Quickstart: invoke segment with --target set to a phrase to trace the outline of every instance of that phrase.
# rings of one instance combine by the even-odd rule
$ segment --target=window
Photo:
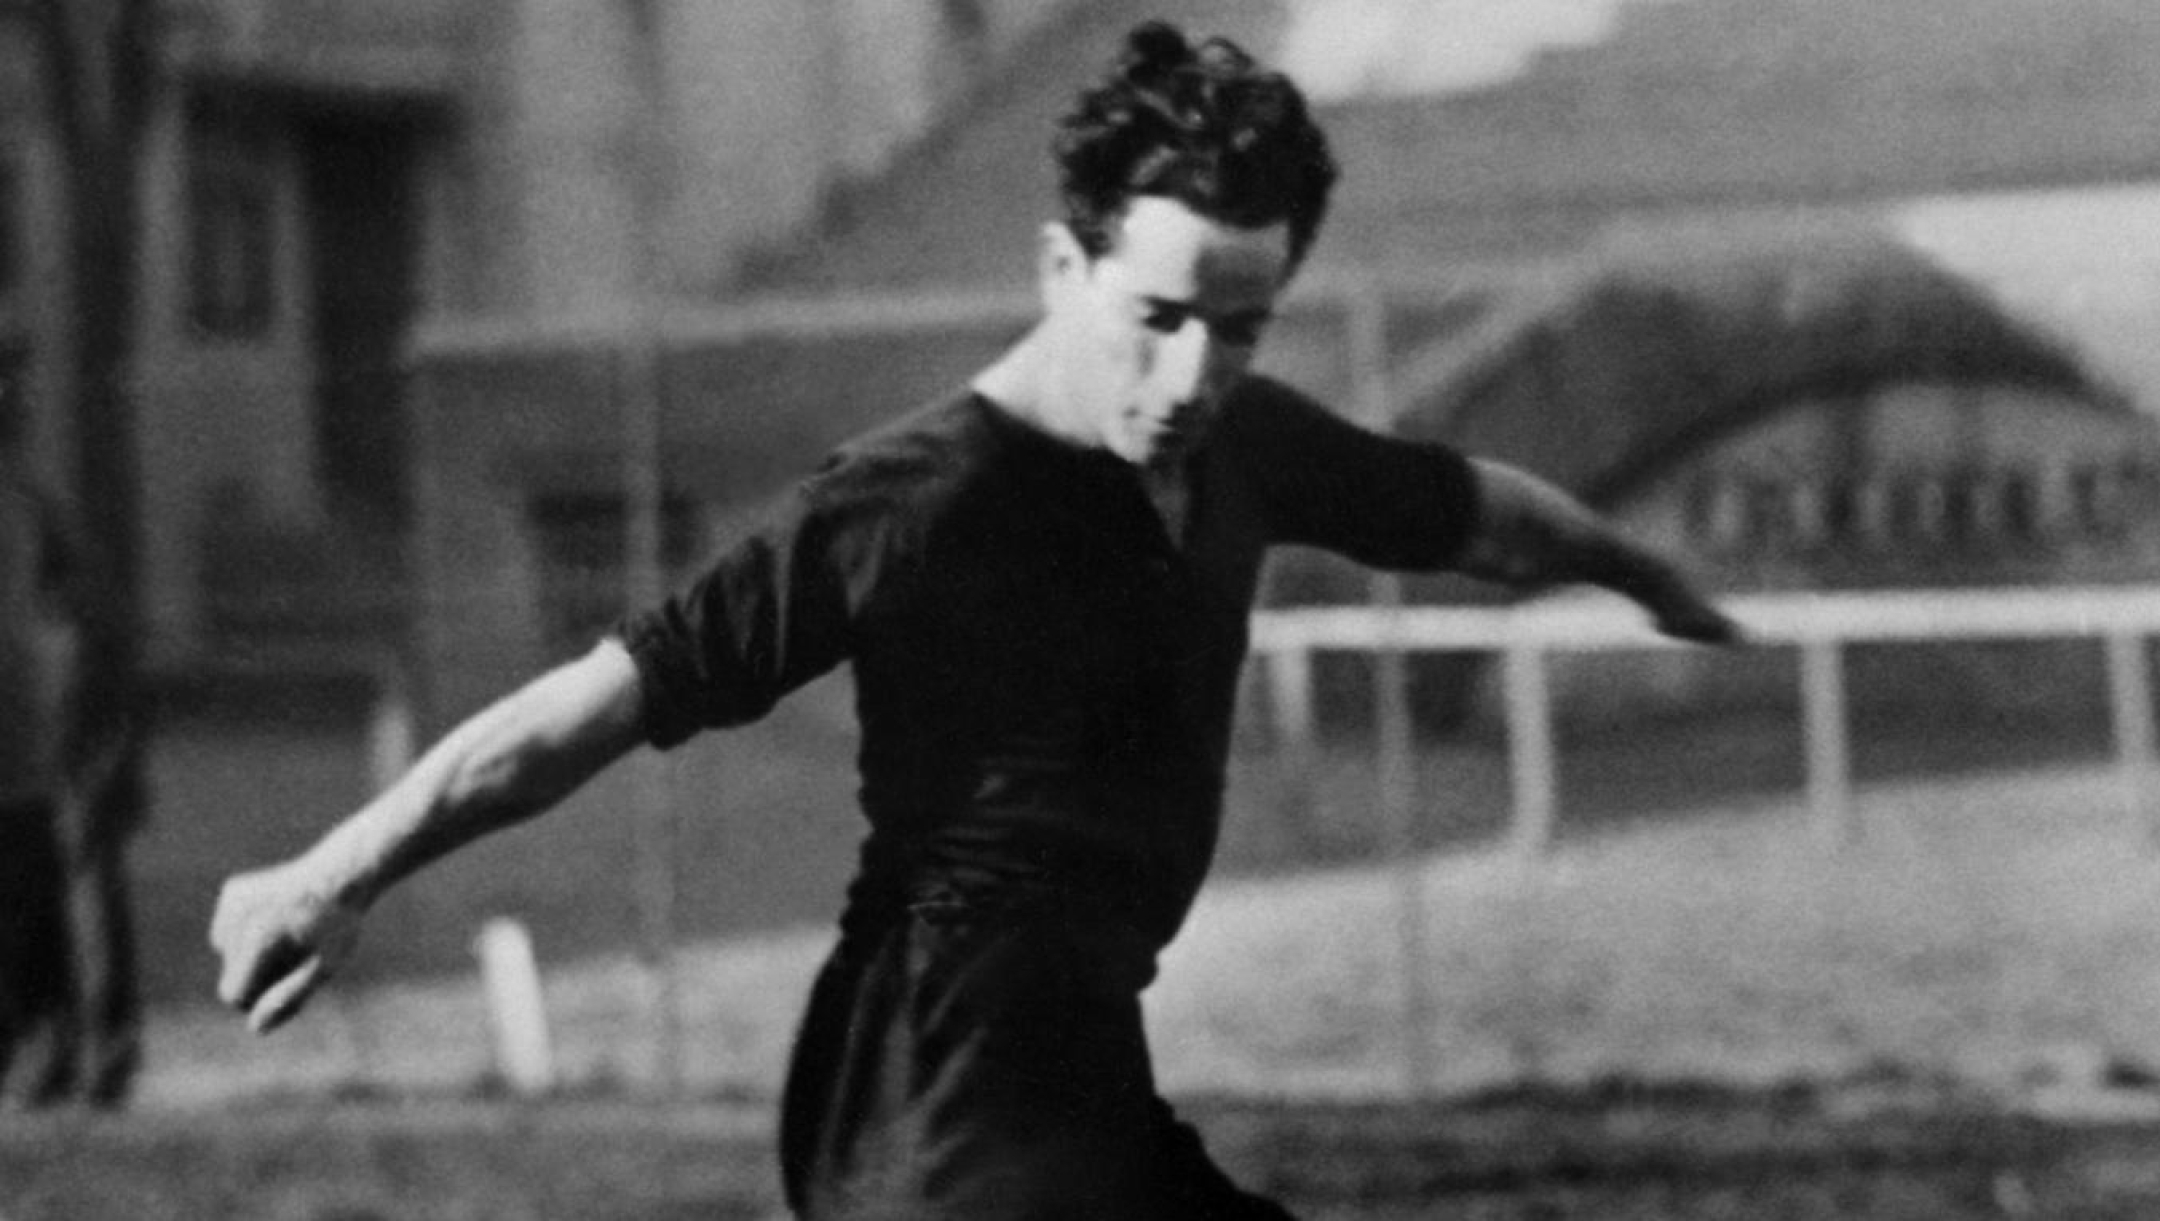
[[[2079,528],[2088,535],[2110,537],[2120,532],[2125,523],[2126,499],[2118,470],[2102,464],[2082,463],[2071,469],[2069,483],[2072,511]]]
[[[1837,478],[1830,481],[1824,491],[1822,502],[1822,533],[1826,544],[1835,547],[1845,547],[1872,541],[1872,532],[1868,529],[1866,496],[1863,481],[1853,478]]]
[[[1998,490],[1999,525],[2002,534],[2012,542],[2025,543],[2040,541],[2044,536],[2043,514],[2040,495],[2032,474],[2025,471],[2012,470],[2001,473]]]
[[[1941,543],[1948,533],[1949,496],[1945,480],[1930,473],[1912,473],[1896,479],[1889,491],[1889,514],[1891,535],[1905,545]]]
[[[1796,535],[1793,495],[1789,483],[1773,478],[1752,478],[1746,481],[1746,535],[1750,545],[1759,552],[1775,552],[1791,549]]]
[[[192,327],[203,336],[221,339],[246,339],[264,336],[273,326],[275,311],[275,225],[274,188],[265,142],[222,127],[214,120],[198,118],[193,134],[186,191],[187,223],[187,314]]]
[[[1748,509],[1743,488],[1737,479],[1722,474],[1713,474],[1698,479],[1691,488],[1687,503],[1688,529],[1708,548],[1721,553],[1737,551],[1744,545]]]
[[[1830,494],[1820,482],[1810,479],[1793,481],[1786,490],[1787,516],[1793,545],[1798,549],[1811,550],[1844,541],[1833,533]]]
[[[1942,533],[1948,541],[1966,545],[1990,542],[1995,506],[1989,498],[1988,478],[1983,472],[1959,467],[1941,477]]]

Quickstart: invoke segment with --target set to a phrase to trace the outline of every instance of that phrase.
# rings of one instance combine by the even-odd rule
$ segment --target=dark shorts
[[[1051,910],[989,909],[944,899],[914,904],[843,938],[815,985],[792,1065],[783,1111],[782,1162],[789,1204],[804,1221],[1173,1221],[1284,1221],[1289,1215],[1272,1203],[1237,1189],[1209,1159],[1196,1134],[1157,1096],[1142,1026],[1138,995],[1153,976],[1153,946],[1109,924]]]

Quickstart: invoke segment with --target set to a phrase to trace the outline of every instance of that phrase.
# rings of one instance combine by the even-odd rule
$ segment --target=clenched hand
[[[361,909],[329,892],[303,859],[232,877],[222,887],[210,930],[210,943],[223,961],[217,990],[220,1000],[246,1015],[251,1030],[266,1034],[296,1014],[314,992],[343,965],[357,942]]]

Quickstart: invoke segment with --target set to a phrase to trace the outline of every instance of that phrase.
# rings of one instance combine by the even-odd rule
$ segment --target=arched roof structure
[[[1889,237],[1863,230],[1644,244],[1612,248],[1495,298],[1485,316],[1417,357],[1397,380],[1400,432],[1442,439],[1531,469],[1594,501],[1608,501],[1705,443],[1799,400],[1859,395],[1874,387],[1911,382],[2028,386],[2111,412],[2131,413],[2122,396],[2092,375],[2066,343],[2013,315],[1985,290]]]

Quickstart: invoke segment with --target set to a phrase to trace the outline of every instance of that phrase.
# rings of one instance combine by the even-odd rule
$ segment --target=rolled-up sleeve
[[[628,615],[613,629],[635,662],[642,686],[646,737],[657,748],[675,746],[702,729],[740,725],[764,715],[785,695],[835,667],[849,656],[857,622],[884,568],[875,513],[847,489],[845,480],[826,476],[810,480],[774,504],[755,527],[722,549],[694,580],[656,606]]]

